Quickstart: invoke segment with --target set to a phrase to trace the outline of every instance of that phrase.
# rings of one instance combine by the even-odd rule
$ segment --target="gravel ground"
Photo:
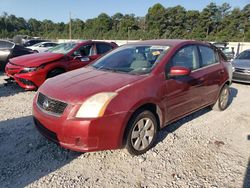
[[[250,85],[236,84],[231,85],[230,105],[225,112],[217,112],[206,109],[197,112],[165,128],[159,133],[157,145],[144,155],[137,157],[132,157],[124,150],[120,150],[86,153],[82,154],[63,149],[43,138],[34,127],[32,120],[32,102],[35,92],[26,92],[19,88],[16,84],[4,85],[4,75],[0,72],[0,187],[105,187],[221,187],[250,187]]]

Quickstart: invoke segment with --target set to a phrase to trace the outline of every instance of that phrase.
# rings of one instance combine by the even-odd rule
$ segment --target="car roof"
[[[136,42],[130,43],[127,44],[130,45],[136,45],[134,44],[139,45],[164,45],[175,46],[185,43],[203,44],[205,44],[209,45],[209,43],[203,42],[192,40],[175,39],[157,39],[155,40],[148,40]]]

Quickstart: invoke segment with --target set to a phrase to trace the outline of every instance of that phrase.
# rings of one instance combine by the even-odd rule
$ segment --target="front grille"
[[[59,141],[57,137],[56,133],[55,133],[51,131],[45,127],[34,117],[33,118],[34,122],[37,129],[41,134],[50,140],[55,141],[53,142],[59,143]]]
[[[235,70],[234,72],[238,73],[236,72],[246,74],[250,74],[250,69],[249,69],[235,68]]]
[[[250,82],[250,74],[240,74],[236,72],[233,72],[233,80],[238,80]]]
[[[59,115],[63,114],[64,111],[67,106],[67,103],[66,103],[56,100],[50,98],[41,93],[39,93],[38,96],[37,101],[37,105],[43,110],[54,115]]]
[[[21,78],[19,78],[19,81],[23,83],[24,85],[31,86],[35,86],[35,85],[32,81]]]

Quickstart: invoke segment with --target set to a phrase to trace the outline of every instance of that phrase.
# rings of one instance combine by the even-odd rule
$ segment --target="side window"
[[[201,61],[202,59],[201,66],[203,67],[214,64],[218,62],[218,56],[216,56],[216,54],[214,50],[208,47],[204,46],[199,46],[199,48],[201,56]]]
[[[188,68],[192,70],[198,69],[199,68],[199,64],[198,51],[196,46],[195,45],[192,45],[184,47],[178,51],[177,52],[172,58],[170,64],[170,66],[180,66]]]
[[[45,42],[44,47],[51,47],[52,46],[51,43],[46,43]]]
[[[108,44],[102,43],[97,43],[96,46],[97,50],[97,54],[103,54],[111,50],[112,48],[112,46]]]
[[[73,54],[73,56],[80,56],[85,57],[86,56],[90,56],[92,49],[92,45],[84,45],[86,46],[82,46],[76,50]]]

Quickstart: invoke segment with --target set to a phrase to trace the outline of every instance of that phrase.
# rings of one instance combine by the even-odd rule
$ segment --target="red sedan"
[[[21,87],[27,90],[35,90],[47,79],[58,75],[68,71],[83,67],[87,65],[94,60],[98,58],[103,54],[118,46],[114,43],[110,43],[94,41],[83,41],[81,42],[75,42],[65,43],[57,46],[51,49],[44,53],[40,53],[18,57],[16,58],[10,59],[5,69],[7,76],[14,79]]]
[[[225,62],[218,50],[209,44],[200,42],[184,40],[154,40],[128,44],[116,49],[102,57],[94,63],[82,69],[75,70],[48,80],[39,89],[33,103],[33,114],[36,127],[44,136],[66,148],[83,152],[121,148],[125,146],[131,154],[136,155],[142,154],[148,150],[154,145],[157,135],[157,131],[174,121],[202,108],[209,106],[220,111],[225,110],[228,104],[230,82]]]

